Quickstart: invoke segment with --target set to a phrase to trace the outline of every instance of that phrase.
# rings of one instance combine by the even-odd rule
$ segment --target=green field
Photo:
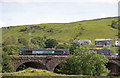
[[[94,39],[99,38],[113,38],[113,39],[118,37],[118,29],[115,29],[109,26],[110,24],[111,26],[112,21],[117,21],[118,18],[116,17],[112,17],[110,18],[106,18],[91,20],[82,21],[69,23],[55,23],[41,24],[29,25],[13,26],[8,27],[10,28],[3,27],[2,30],[2,36],[3,42],[10,37],[14,38],[16,42],[19,37],[23,37],[27,39],[29,39],[29,33],[31,33],[31,36],[32,38],[40,36],[40,37],[44,37],[48,39],[50,38],[52,39],[56,39],[57,41],[62,43],[65,42],[73,41],[75,39],[91,39],[93,44],[94,44]]]

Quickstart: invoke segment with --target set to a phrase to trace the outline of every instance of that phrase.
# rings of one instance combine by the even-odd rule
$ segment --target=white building
[[[115,45],[118,47],[120,47],[120,38],[116,38],[115,41]]]
[[[95,39],[95,46],[98,47],[108,46],[112,46],[112,40],[114,39]]]
[[[79,43],[82,45],[83,44],[87,44],[91,45],[92,43],[90,39],[81,39],[77,40],[77,39],[73,41]]]

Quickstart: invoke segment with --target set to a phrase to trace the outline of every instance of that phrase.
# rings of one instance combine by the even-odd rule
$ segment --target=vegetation
[[[1,78],[60,78],[61,76],[4,76]],[[68,76],[63,76],[61,77],[64,78],[118,78],[120,77],[110,76],[75,76],[77,75],[71,76],[72,75]]]
[[[91,39],[93,44],[94,44],[94,39],[99,38],[113,38],[113,39],[117,37],[118,37],[118,29],[116,29],[110,26],[117,26],[112,22],[114,21],[116,22],[118,18],[116,17],[112,17],[114,18],[107,18],[92,20],[82,21],[70,23],[54,23],[44,24],[28,25],[17,26],[3,27],[2,30],[2,36],[3,44],[7,45],[10,44],[16,44],[18,45],[23,43],[20,43],[20,39],[21,40],[29,41],[29,34],[31,31],[31,39],[33,39],[37,37],[49,39],[54,39],[58,41],[59,43],[63,42],[61,43],[69,43],[69,42],[74,40],[75,39]],[[24,43],[26,44],[28,42]]]
[[[113,77],[109,76],[94,76],[96,77],[92,76],[71,76],[73,77],[69,76],[65,76],[61,78],[118,78],[120,77],[116,77],[112,76]],[[60,78],[62,76],[56,76],[58,77],[54,76],[51,76],[47,77],[43,76],[39,77],[40,76],[27,76],[23,78]],[[3,76],[5,77],[1,77],[4,78],[16,78],[16,76]],[[17,78],[20,78],[24,76],[22,76],[17,76]]]
[[[13,73],[4,73],[3,76],[62,76],[61,74],[57,74],[46,70],[33,69],[33,68],[29,68],[21,71],[23,71],[13,72]],[[64,76],[64,75],[63,76]]]
[[[46,39],[40,37],[36,37],[31,40],[31,41],[34,45],[38,45],[40,47],[38,48],[42,48],[46,47],[45,43]]]
[[[9,55],[18,55],[19,48],[23,48],[25,46],[21,45],[21,46],[16,45],[8,45],[1,47],[3,48],[3,52],[1,53],[5,53],[4,52],[8,54]]]
[[[84,47],[80,47],[82,46],[78,47],[77,47],[74,52],[73,54],[74,55],[70,57],[65,61],[58,66],[55,70],[55,72],[65,74],[70,74],[81,75],[79,74],[87,75],[91,75],[96,76],[96,75],[98,76],[104,73],[105,74],[107,75],[110,71],[106,68],[105,64],[108,63],[108,58],[105,57],[105,55],[101,55],[96,53],[97,52],[89,51],[88,50],[88,49]]]
[[[46,70],[42,70],[30,68],[17,72],[9,73],[3,73],[2,75],[3,77],[1,78],[10,78],[8,77],[13,78],[15,77],[16,78],[17,75],[17,78],[22,78],[23,75],[25,77],[23,78],[28,78],[26,77],[31,78],[38,78],[36,77],[41,78],[43,77],[44,78],[46,77],[47,78],[55,78],[53,77],[57,78],[58,76],[58,78],[62,77],[65,78],[63,77],[68,78],[117,78],[119,77],[115,77],[109,76],[111,77],[107,76],[109,77],[105,76],[96,76],[92,77],[94,76],[91,76],[87,75],[89,76],[83,75],[72,75],[60,74],[54,73]]]
[[[18,71],[22,70],[27,69],[27,66],[23,64],[21,64],[17,69],[16,71]]]
[[[118,21],[112,21],[111,25],[108,25],[115,29],[118,29]]]
[[[76,48],[81,46],[79,45],[81,44],[76,43],[72,43],[70,47],[70,54],[72,54],[73,55]]]
[[[3,41],[1,42],[3,46],[2,51],[3,49],[3,58],[2,62],[3,68],[2,72],[11,72],[13,68],[12,69],[12,65],[10,57],[7,55],[18,55],[18,52],[19,48],[55,48],[60,49],[69,48],[70,50],[70,52],[73,56],[64,62],[60,65],[59,64],[58,70],[55,70],[55,72],[59,73],[72,74],[76,74],[95,75],[99,75],[102,73],[107,73],[109,72],[105,67],[103,64],[107,63],[108,61],[105,57],[104,59],[104,55],[99,55],[94,52],[86,52],[88,51],[87,49],[82,47],[78,44],[72,42],[76,39],[91,39],[93,43],[90,47],[94,48],[94,39],[97,38],[114,38],[118,37],[117,22],[116,23],[117,17],[113,17],[115,18],[108,18],[92,20],[83,21],[70,23],[56,23],[44,24],[28,25],[4,27],[2,29],[2,39]],[[23,65],[22,64],[19,68],[19,70],[20,70],[27,68]],[[79,58],[76,58],[77,55],[80,55]],[[31,37],[30,39],[29,33],[31,33]],[[38,71],[36,75],[40,75],[38,73]],[[83,67],[84,65],[88,68]],[[94,54],[95,56],[93,57],[92,55]],[[92,58],[88,60],[87,60],[88,58]],[[24,73],[20,74],[18,75],[24,75],[22,74]],[[88,45],[84,45],[82,46],[86,46]],[[12,75],[14,74],[10,74],[8,75]],[[88,42],[85,43],[88,44]],[[73,67],[74,65],[75,67],[75,68]],[[101,68],[98,67],[102,66],[101,67]],[[99,70],[99,71],[96,70],[100,69]],[[28,72],[27,75],[29,74]]]
[[[65,43],[61,44],[58,44],[56,47],[56,49],[66,49],[70,47]]]
[[[54,39],[47,39],[45,43],[46,44],[46,48],[55,48],[56,45],[57,47],[58,42]]]
[[[13,71],[13,67],[11,59],[7,54],[8,53],[3,52],[2,61],[2,71],[3,73],[8,72],[9,72]]]

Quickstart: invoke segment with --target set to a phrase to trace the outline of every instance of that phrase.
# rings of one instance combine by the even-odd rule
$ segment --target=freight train
[[[118,50],[118,55],[120,55],[120,50]]]
[[[103,50],[105,49],[90,49],[87,51],[94,51],[98,53],[96,54],[102,54],[103,53],[105,55],[111,55],[111,50],[107,49]]]
[[[34,49],[30,49],[20,48],[19,51],[19,55],[69,55],[70,54],[69,49],[58,49],[46,48]]]
[[[99,54],[103,54],[102,53],[105,55],[112,55],[111,50],[107,49],[103,50],[105,49],[89,49],[89,51],[96,51],[98,55]],[[116,52],[115,55],[120,55],[120,51],[119,49],[117,54]]]

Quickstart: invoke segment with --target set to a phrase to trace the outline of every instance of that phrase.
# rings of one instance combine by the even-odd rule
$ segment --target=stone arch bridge
[[[51,71],[54,71],[55,67],[58,65],[64,60],[68,57],[70,56],[62,55],[50,55],[52,56],[48,55],[19,55],[17,56],[13,56],[12,60],[14,68],[14,73],[16,71],[18,67],[22,64],[26,64],[27,66],[41,68]],[[110,71],[111,70],[112,73],[116,73],[116,72],[120,71],[119,68],[120,70],[120,56],[114,55],[107,55],[109,56],[105,56],[109,58],[109,64],[108,62],[107,67]]]
[[[64,60],[68,57],[64,55],[54,56],[56,55],[49,56],[51,55],[47,56],[49,55],[19,55],[17,56],[13,56],[12,60],[14,68],[14,73],[16,71],[18,67],[22,64],[26,64],[26,65],[34,68],[34,66],[40,68],[46,69],[50,71],[54,71],[54,68]],[[39,67],[40,66],[42,67]]]

